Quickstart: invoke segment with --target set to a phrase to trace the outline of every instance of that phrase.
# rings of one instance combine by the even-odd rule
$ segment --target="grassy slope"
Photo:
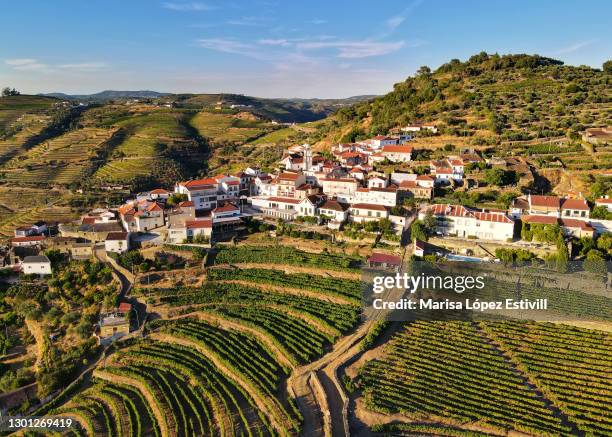
[[[444,133],[465,144],[476,145],[494,145],[505,140],[522,140],[562,136],[569,130],[576,132],[588,126],[605,125],[609,118],[611,95],[609,85],[611,78],[609,73],[586,67],[558,66],[558,61],[523,55],[513,55],[501,57],[477,55],[462,63],[458,61],[445,64],[432,73],[422,73],[394,85],[393,91],[370,102],[361,103],[339,110],[336,116],[321,125],[315,138],[338,141],[353,129],[355,138],[371,134],[386,133],[388,129],[420,121],[435,121]]]

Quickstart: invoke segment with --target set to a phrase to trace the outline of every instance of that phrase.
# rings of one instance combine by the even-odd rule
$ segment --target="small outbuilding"
[[[22,270],[24,274],[37,274],[43,276],[52,274],[51,262],[47,256],[41,255],[35,256],[27,256],[23,259],[22,264]]]

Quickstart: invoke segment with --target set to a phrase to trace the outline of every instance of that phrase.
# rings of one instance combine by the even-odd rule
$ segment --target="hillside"
[[[455,136],[461,144],[476,146],[497,145],[505,141],[519,141],[573,135],[587,127],[609,124],[612,94],[610,86],[612,75],[608,72],[583,66],[578,67],[566,66],[560,61],[535,55],[489,55],[483,52],[464,62],[454,59],[433,71],[427,67],[421,67],[415,75],[395,85],[391,92],[374,100],[360,103],[342,109],[322,124],[313,138],[328,144],[332,141],[348,141],[374,134],[386,134],[390,129],[418,122],[435,122],[446,140]]]

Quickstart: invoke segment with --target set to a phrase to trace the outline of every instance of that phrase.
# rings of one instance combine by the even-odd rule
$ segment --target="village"
[[[484,260],[494,260],[495,256],[483,243],[501,247],[536,248],[540,246],[524,240],[524,227],[558,226],[566,237],[592,237],[612,231],[612,221],[590,218],[591,207],[601,207],[612,212],[612,199],[600,198],[591,204],[581,196],[556,197],[528,193],[512,199],[508,209],[470,207],[446,202],[436,202],[436,189],[464,190],[474,184],[467,173],[468,168],[488,168],[499,163],[495,158],[486,160],[473,150],[448,155],[443,159],[431,160],[426,171],[411,172],[410,165],[415,152],[410,144],[413,133],[420,131],[436,134],[436,125],[424,123],[404,127],[397,133],[347,144],[336,144],[327,156],[314,152],[308,144],[292,146],[286,152],[275,173],[265,173],[257,167],[249,167],[239,173],[178,182],[172,189],[160,188],[137,194],[123,205],[94,209],[75,222],[58,224],[41,221],[16,228],[3,257],[3,267],[28,274],[51,275],[51,263],[44,255],[44,250],[57,249],[76,259],[89,259],[93,254],[95,245],[102,244],[107,253],[122,253],[134,248],[168,244],[193,244],[209,247],[216,242],[229,241],[245,232],[248,222],[290,223],[341,239],[343,230],[354,238],[361,233],[391,246],[399,246],[405,232],[415,220],[423,221],[429,216],[435,218],[435,225],[429,230],[433,241],[459,255],[481,254]],[[414,238],[413,254],[423,256],[426,250],[424,242]]]

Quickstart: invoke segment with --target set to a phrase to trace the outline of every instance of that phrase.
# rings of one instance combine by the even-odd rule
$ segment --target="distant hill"
[[[373,98],[374,96],[358,96],[345,99],[317,99],[279,98],[275,99],[254,97],[236,94],[180,94],[167,96],[163,99],[171,101],[180,107],[196,109],[237,109],[251,112],[260,117],[280,122],[291,123],[299,123],[319,120],[326,117],[342,107]]]
[[[586,127],[609,124],[609,109],[612,96],[610,90],[611,72],[584,66],[565,66],[561,61],[536,55],[492,55],[482,52],[464,62],[454,59],[433,71],[423,66],[415,75],[395,84],[391,92],[383,96],[343,108],[319,126],[319,131],[314,139],[331,142],[340,140],[349,141],[375,134],[384,134],[390,129],[418,122],[436,122],[442,134],[461,138],[464,144],[483,145],[494,145],[504,141],[528,140],[560,136],[575,135]]]
[[[253,97],[236,94],[179,94],[165,93],[147,90],[133,91],[106,90],[101,92],[93,94],[74,95],[62,93],[54,93],[40,94],[39,96],[53,97],[66,100],[74,100],[103,103],[113,100],[140,99],[154,99],[159,100],[163,103],[171,103],[179,107],[193,109],[229,109],[233,105],[238,109],[254,113],[260,117],[280,122],[298,123],[319,120],[324,118],[338,109],[346,106],[375,98],[375,95],[355,96],[343,99],[323,99],[281,98],[273,99]]]
[[[52,93],[42,94],[40,95],[54,97],[71,100],[77,100],[96,101],[101,102],[116,99],[143,98],[157,98],[168,95],[168,93],[163,93],[147,90],[129,91],[106,90],[93,94],[73,95],[62,93]]]

